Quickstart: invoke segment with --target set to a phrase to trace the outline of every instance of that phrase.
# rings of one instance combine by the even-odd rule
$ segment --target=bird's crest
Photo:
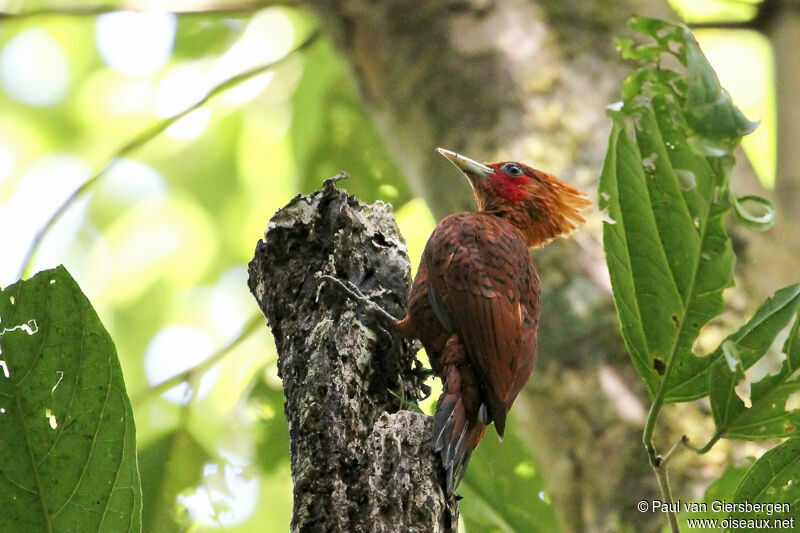
[[[525,234],[529,246],[542,246],[554,238],[567,235],[586,222],[580,211],[590,206],[591,202],[586,195],[574,187],[554,176],[517,162],[500,162],[488,164],[494,171],[489,177],[484,190],[476,192],[476,197],[483,196],[478,201],[479,208],[488,212],[493,212],[506,218]]]

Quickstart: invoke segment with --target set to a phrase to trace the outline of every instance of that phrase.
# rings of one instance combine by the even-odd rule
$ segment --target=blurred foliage
[[[705,505],[705,510],[689,511],[684,510],[680,515],[681,528],[688,528],[687,520],[717,519],[721,521],[728,517],[728,513],[721,511],[714,511],[713,502],[726,501],[734,501],[734,496],[736,488],[752,464],[752,461],[746,461],[744,465],[738,466],[729,465],[722,474],[722,475],[709,485],[702,500]],[[718,528],[698,528],[696,527],[692,529],[698,529],[702,531],[718,531]]]
[[[458,490],[463,497],[460,510],[467,531],[494,531],[508,532],[515,531],[555,533],[561,529],[537,466],[524,442],[514,431],[506,432],[504,440],[500,442],[491,426],[485,439],[473,454],[464,478]]]
[[[250,393],[249,399],[257,417],[257,421],[254,425],[256,449],[256,456],[261,469],[266,473],[272,473],[282,464],[286,462],[286,451],[289,447],[289,430],[286,418],[283,414],[283,391],[278,383],[270,385],[265,379],[258,379]]]
[[[34,270],[63,262],[74,272],[113,335],[136,410],[144,502],[144,531],[177,530],[186,526],[237,531],[285,531],[291,515],[288,434],[270,332],[262,327],[251,337],[245,322],[258,310],[246,288],[246,264],[272,213],[296,194],[317,189],[322,180],[344,169],[352,175],[346,187],[363,201],[385,200],[395,205],[415,267],[434,222],[424,202],[414,199],[360,104],[353,79],[329,42],[315,35],[316,20],[300,10],[277,8],[227,17],[219,14],[185,16],[128,14],[121,23],[112,14],[95,17],[41,16],[0,21],[0,195],[8,202],[0,217],[22,229],[7,239],[0,271],[0,284],[14,282],[28,244],[60,204],[93,174],[99,176],[49,229],[34,260]],[[275,62],[267,75],[237,82],[179,120],[169,118],[184,112],[211,90],[244,71]],[[159,397],[147,391],[193,365],[202,369],[189,386],[177,387]],[[214,350],[244,335],[245,339],[220,353],[222,362],[209,371],[201,364]],[[139,40],[126,26],[166,45],[162,51]],[[50,82],[58,89],[38,95],[33,84]],[[286,54],[310,38],[315,39],[302,54]],[[48,6],[30,2],[26,11]],[[34,70],[19,67],[23,56]]]
[[[752,19],[756,14],[758,6],[763,0],[669,0],[669,4],[674,8],[685,22],[690,23],[718,21],[743,21]]]
[[[143,482],[142,487],[143,509],[142,507],[143,531],[180,531],[182,523],[185,519],[185,509],[181,509],[177,502],[178,495],[185,490],[195,487],[201,480],[204,464],[211,459],[205,450],[188,431],[180,427],[161,437],[139,452],[138,461]]]

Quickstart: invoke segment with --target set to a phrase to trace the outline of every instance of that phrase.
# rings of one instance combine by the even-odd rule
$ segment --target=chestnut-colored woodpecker
[[[390,317],[395,328],[406,337],[419,339],[425,348],[435,374],[443,380],[443,391],[436,405],[433,441],[434,451],[440,455],[445,474],[445,492],[451,495],[462,479],[471,454],[483,437],[487,425],[493,423],[499,437],[503,437],[507,413],[531,374],[537,357],[537,329],[540,304],[539,278],[528,249],[543,245],[556,237],[568,234],[584,222],[579,212],[591,204],[584,194],[554,176],[513,161],[483,164],[451,151],[439,148],[439,152],[461,170],[471,185],[478,211],[453,214],[443,219],[435,228],[427,243],[407,302],[406,315],[399,321]],[[351,289],[345,288],[353,297],[364,300]]]

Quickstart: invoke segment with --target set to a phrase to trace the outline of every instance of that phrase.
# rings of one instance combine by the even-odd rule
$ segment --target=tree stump
[[[391,206],[379,201],[368,207],[334,185],[344,174],[325,181],[322,191],[294,198],[272,218],[249,266],[249,287],[268,320],[278,350],[278,372],[283,381],[285,400],[284,409],[289,425],[294,501],[292,531],[373,531],[448,532],[457,530],[458,514],[457,502],[442,493],[442,464],[431,448],[432,418],[400,408],[421,398],[425,376],[415,353],[418,346],[397,334],[353,303],[336,287],[317,278],[321,273],[348,280],[394,316],[402,316],[410,280],[410,267],[404,242],[396,226]]]

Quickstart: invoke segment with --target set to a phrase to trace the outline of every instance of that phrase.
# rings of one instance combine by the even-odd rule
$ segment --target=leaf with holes
[[[0,531],[104,531],[129,532],[141,530],[141,490],[136,461],[135,426],[114,344],[91,305],[65,268],[57,267],[10,286],[0,293],[0,446]]]
[[[704,382],[710,383],[713,405],[716,401],[715,417],[720,417],[722,406],[722,395],[727,395],[727,389],[736,386],[743,376],[735,377],[730,371],[726,376],[724,368],[734,368],[733,359],[738,360],[740,367],[738,374],[749,368],[765,354],[781,331],[792,321],[800,307],[800,285],[793,285],[780,290],[763,304],[748,322],[722,342],[718,348],[705,358],[708,366],[684,382],[683,388],[698,386]],[[716,418],[721,423],[725,425],[727,418]]]
[[[609,113],[614,121],[599,186],[601,209],[607,209],[609,219],[603,226],[604,247],[623,338],[634,364],[652,397],[659,395],[667,402],[686,401],[708,394],[708,369],[717,359],[696,357],[691,351],[701,327],[723,310],[722,291],[733,284],[733,254],[730,240],[723,227],[721,218],[732,209],[742,218],[752,222],[758,218],[746,213],[730,192],[728,178],[736,144],[754,125],[744,118],[723,90],[689,30],[683,25],[647,18],[633,18],[632,27],[657,41],[636,46],[629,40],[618,41],[623,56],[642,64],[623,84],[623,104]],[[669,56],[683,67],[667,68],[660,58]],[[772,220],[768,217],[759,227],[766,228]]]
[[[797,335],[798,323],[796,316],[800,302],[800,285],[794,285],[781,290],[760,309],[747,325],[724,342],[718,351],[723,351],[723,356],[713,366],[710,373],[711,405],[718,434],[729,438],[758,439],[795,436],[800,420],[800,410],[786,408],[789,397],[800,390],[800,380],[795,374],[800,365],[800,340]],[[733,390],[743,377],[743,370],[766,354],[776,335],[795,319],[783,349],[786,357],[779,372],[774,375],[768,375],[751,386],[751,406],[747,407]]]

